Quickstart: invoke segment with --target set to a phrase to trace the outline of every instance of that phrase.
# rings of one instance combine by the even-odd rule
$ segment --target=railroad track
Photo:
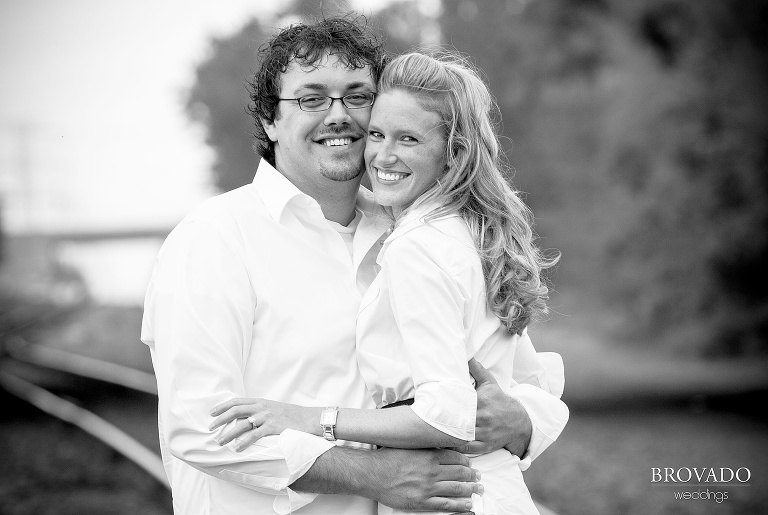
[[[134,462],[163,485],[169,487],[160,457],[156,429],[156,388],[154,376],[144,372],[43,346],[30,343],[19,337],[9,337],[5,343],[6,356],[0,362],[0,384],[5,390],[51,415],[76,426],[100,440]]]
[[[156,384],[153,374],[28,342],[18,337],[11,337],[6,340],[5,348],[7,355],[0,360],[0,387],[53,416],[79,427],[137,464],[164,486],[170,488],[163,467],[156,435]],[[536,503],[541,515],[558,515],[545,507]]]

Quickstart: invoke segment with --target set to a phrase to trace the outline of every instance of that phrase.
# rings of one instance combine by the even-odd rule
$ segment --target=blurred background
[[[153,452],[158,449],[148,350],[139,340],[142,298],[156,253],[171,228],[200,200],[251,181],[259,159],[253,151],[246,85],[260,45],[280,27],[302,19],[355,10],[385,36],[392,53],[436,44],[465,53],[482,71],[500,106],[499,126],[514,182],[534,211],[542,247],[561,250],[562,261],[552,276],[551,319],[531,329],[536,347],[563,355],[571,420],[559,440],[525,474],[536,501],[560,514],[768,513],[768,463],[768,273],[768,0],[505,0],[249,1],[113,0],[4,0],[0,7],[0,321],[3,413],[0,421],[0,513],[171,513],[170,497],[163,483],[120,451],[83,431],[76,413],[84,407]],[[728,499],[675,500],[675,487],[651,482],[653,467],[749,468],[749,485],[719,485]],[[40,386],[71,405],[63,421],[49,415],[58,410],[40,400]],[[148,388],[109,384],[138,370]]]

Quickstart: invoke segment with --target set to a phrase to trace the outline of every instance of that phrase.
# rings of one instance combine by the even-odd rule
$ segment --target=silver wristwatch
[[[321,413],[320,422],[323,433],[323,437],[327,440],[332,441],[336,440],[334,433],[338,414],[338,407],[326,407]]]

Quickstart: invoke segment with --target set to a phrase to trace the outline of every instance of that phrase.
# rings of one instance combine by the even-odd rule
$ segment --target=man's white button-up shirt
[[[291,430],[262,439],[242,452],[233,451],[234,443],[221,448],[214,439],[227,429],[207,430],[212,407],[234,397],[259,397],[310,406],[375,407],[357,366],[355,351],[355,323],[362,294],[376,275],[376,256],[390,220],[375,216],[371,198],[362,191],[357,203],[362,216],[353,239],[352,256],[342,236],[326,221],[317,202],[303,193],[263,159],[252,184],[207,200],[183,220],[169,236],[159,254],[145,300],[142,340],[149,346],[158,383],[160,443],[163,461],[173,489],[175,513],[209,514],[286,513],[301,508],[306,514],[374,514],[376,503],[360,497],[310,494],[293,491],[289,486],[312,466],[317,457],[335,445],[319,437]],[[518,396],[530,414],[534,430],[529,450],[535,457],[556,437],[566,422],[546,408],[553,397],[538,388]],[[542,378],[531,378],[536,385]]]

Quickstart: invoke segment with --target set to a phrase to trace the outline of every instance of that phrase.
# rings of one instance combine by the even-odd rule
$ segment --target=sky
[[[0,218],[7,233],[75,231],[114,229],[170,228],[197,203],[214,193],[209,174],[213,153],[204,144],[202,128],[189,123],[183,111],[185,92],[192,82],[195,65],[205,57],[211,37],[236,33],[252,16],[270,16],[286,4],[288,0],[226,0],[219,2],[193,0],[1,0],[0,5]],[[359,1],[352,4],[363,12],[380,7],[387,0]]]

